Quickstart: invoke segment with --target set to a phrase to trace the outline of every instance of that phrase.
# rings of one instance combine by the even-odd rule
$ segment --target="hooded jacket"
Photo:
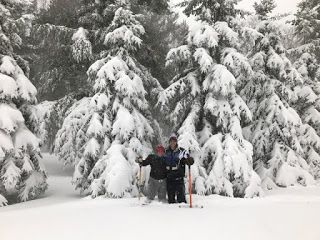
[[[169,147],[166,151],[165,156],[165,160],[167,172],[167,179],[168,181],[181,180],[185,177],[185,170],[186,160],[189,156],[189,154],[182,148],[177,147],[174,151]]]
[[[141,162],[141,165],[144,166],[150,165],[151,167],[150,177],[157,180],[162,180],[166,178],[167,177],[167,173],[165,157],[160,157],[154,154],[150,154],[145,160]]]

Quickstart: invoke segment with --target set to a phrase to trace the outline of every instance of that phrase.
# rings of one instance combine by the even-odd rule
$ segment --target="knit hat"
[[[173,133],[170,135],[169,142],[172,140],[177,141],[177,135]]]
[[[157,145],[155,151],[156,149],[156,153],[160,153],[165,152],[165,148],[161,145]]]

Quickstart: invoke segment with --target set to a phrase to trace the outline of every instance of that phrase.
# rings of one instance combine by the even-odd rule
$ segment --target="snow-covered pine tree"
[[[24,40],[26,49],[24,51],[30,60],[31,72],[30,77],[38,89],[40,100],[55,100],[60,99],[71,93],[75,94],[87,88],[86,71],[96,57],[95,54],[99,55],[102,49],[105,30],[111,22],[114,12],[114,0],[95,1],[85,0],[51,0],[48,8],[44,8],[36,14],[35,20],[32,23],[32,30],[30,36]],[[98,19],[103,18],[103,23]]]
[[[298,184],[308,185],[313,183],[313,177],[308,173],[309,168],[308,164],[304,158],[304,154],[301,139],[299,138],[303,124],[300,117],[294,108],[293,103],[295,99],[294,87],[303,83],[301,76],[286,56],[286,51],[281,42],[281,30],[269,19],[264,16],[260,16],[256,29],[245,28],[246,36],[251,36],[251,42],[253,46],[248,54],[254,73],[253,77],[249,78],[242,90],[241,95],[245,100],[253,113],[253,123],[246,131],[246,137],[253,145],[254,152],[253,157],[255,167],[260,176],[263,181],[263,186],[269,189],[275,187],[276,185],[287,186]],[[312,143],[305,142],[306,146]]]
[[[77,5],[71,1],[54,0],[48,9],[42,11],[37,15],[32,25],[32,29],[30,37],[24,39],[26,43],[25,50],[30,60],[30,69],[31,67],[30,77],[38,89],[40,100],[56,100],[62,98],[71,92],[75,92],[82,88],[86,87],[86,80],[85,73],[90,64],[92,57],[90,55],[90,46],[86,40],[77,36],[73,38],[79,27],[76,14],[74,13]],[[79,52],[86,55],[79,56]],[[89,48],[84,48],[86,46]]]
[[[62,126],[55,129],[59,129],[55,137],[54,150],[55,154],[59,156],[59,160],[63,162],[64,165],[69,165],[74,166],[78,164],[83,155],[85,145],[88,140],[86,133],[88,122],[93,112],[90,103],[92,98],[86,97],[82,99],[73,103],[63,115],[63,116],[67,116],[62,120]]]
[[[88,38],[88,31],[86,30],[82,27],[81,27],[73,34],[72,39],[73,42],[72,47],[72,55],[76,62],[80,63],[84,61],[88,61],[88,60],[92,59],[92,45]]]
[[[144,34],[144,29],[135,16],[126,6],[118,8],[105,38],[106,51],[103,51],[103,58],[95,62],[88,70],[88,76],[95,92],[94,96],[84,104],[80,104],[76,109],[71,111],[57,135],[57,142],[61,142],[61,148],[70,151],[70,147],[63,147],[66,142],[60,139],[66,137],[67,131],[76,131],[75,137],[69,138],[81,153],[81,158],[76,165],[73,180],[74,184],[83,191],[88,189],[92,197],[103,195],[110,197],[120,197],[136,194],[135,179],[137,167],[134,161],[137,156],[144,155],[151,151],[151,142],[155,134],[154,123],[151,118],[149,104],[146,98],[149,89],[148,95],[156,95],[161,89],[160,84],[145,71],[132,55],[141,45],[140,36]],[[81,114],[81,105],[88,110],[88,114]],[[80,119],[80,125],[78,124],[76,119]]]
[[[32,44],[37,45],[32,51],[37,53],[32,55],[31,74],[32,79],[39,88],[40,98],[52,100],[56,100],[56,104],[52,108],[52,112],[46,116],[50,119],[38,119],[45,124],[47,136],[43,135],[45,147],[52,149],[56,133],[61,127],[67,111],[72,105],[74,101],[90,95],[85,72],[93,61],[100,58],[101,52],[105,50],[103,43],[107,30],[108,25],[110,25],[116,9],[115,1],[111,0],[98,2],[83,0],[84,1],[72,0],[67,1],[61,0],[52,0],[49,8],[45,10],[40,11],[33,25],[33,31],[29,40]],[[154,35],[158,36],[160,27],[163,28],[168,25],[166,18],[170,18],[170,14],[166,17],[160,15],[159,18],[164,19],[164,23],[155,23],[149,19],[154,19],[155,12],[149,13],[148,18],[144,19],[143,24],[152,24],[153,33],[148,32],[143,40],[150,39],[143,46],[143,49],[147,51],[139,50],[135,55],[139,62],[143,59],[142,63],[151,62],[147,67],[152,66],[152,69],[163,69],[163,67],[156,67],[155,60],[160,61],[158,55],[162,58],[163,54],[149,54],[150,48],[152,52],[165,52],[163,48],[167,49],[168,42],[155,44],[150,38]],[[150,3],[138,1],[131,2],[137,12],[139,10],[145,17],[147,13],[142,10],[149,4],[156,7],[158,3]],[[155,98],[154,94],[150,91],[146,91],[151,95]],[[66,163],[74,164],[74,161],[66,161]],[[59,145],[55,149],[58,149],[61,143],[55,142]],[[144,57],[147,55],[152,57]],[[107,18],[101,21],[102,18]]]
[[[6,204],[5,198],[10,198],[10,202],[24,201],[38,197],[47,187],[46,178],[46,174],[40,163],[41,157],[39,145],[39,141],[31,131],[32,127],[28,120],[30,113],[29,105],[36,102],[36,89],[25,75],[23,70],[19,66],[15,58],[22,60],[12,52],[21,44],[21,39],[17,31],[17,23],[19,18],[23,13],[29,2],[16,1],[2,1],[0,4],[0,113],[0,194],[0,205]]]
[[[315,54],[319,63],[320,59],[320,2],[317,0],[302,0],[298,5],[298,10],[295,16],[294,24],[296,25],[296,33],[298,38],[299,38],[302,45],[297,48],[293,50],[299,56],[308,51],[311,54]]]
[[[79,0],[78,3],[79,8],[77,9],[78,21],[81,26],[87,29],[96,30],[102,29],[110,25],[114,16],[114,13],[116,9],[117,1],[119,0],[103,0],[99,1],[93,0]]]
[[[47,143],[48,143],[49,133],[48,128],[50,116],[53,111],[54,111],[53,107],[56,105],[56,101],[44,101],[39,104],[35,105],[34,105],[30,108],[31,112],[30,116],[29,117],[29,122],[31,122],[33,126],[37,126],[34,130],[34,134],[40,139],[41,143],[41,149],[45,151],[49,150]]]
[[[178,141],[179,145],[192,153],[196,160],[196,167],[193,167],[194,183],[196,192],[200,194],[210,194],[215,193],[223,195],[238,197],[252,197],[261,195],[260,178],[253,170],[252,157],[252,145],[243,138],[241,124],[248,124],[251,120],[251,113],[244,101],[236,92],[235,87],[241,76],[248,74],[251,69],[246,59],[236,50],[238,38],[237,33],[231,29],[227,22],[233,18],[235,10],[234,6],[237,1],[219,1],[218,5],[216,1],[189,1],[183,3],[187,15],[195,14],[202,22],[201,28],[194,31],[190,30],[186,40],[186,44],[170,50],[167,56],[167,65],[174,65],[178,73],[169,86],[161,95],[159,99],[159,105],[170,113],[169,118],[174,125],[174,130],[179,133]]]
[[[276,5],[274,0],[261,0],[261,2],[255,2],[253,6],[257,14],[261,16],[262,17],[267,17],[269,13],[270,13],[275,9]]]
[[[135,14],[142,14],[141,23],[145,29],[146,34],[142,36],[143,43],[139,51],[136,52],[136,59],[144,66],[149,69],[153,77],[157,78],[162,85],[163,86],[168,86],[168,79],[171,79],[174,75],[173,69],[165,67],[166,55],[170,48],[180,45],[183,41],[188,29],[185,22],[179,23],[179,14],[172,11],[168,3],[170,0],[137,0],[132,2],[131,0],[132,10]]]
[[[306,160],[310,166],[310,171],[315,178],[320,178],[320,108],[320,67],[316,60],[315,56],[308,53],[304,53],[294,64],[294,66],[301,75],[303,79],[303,83],[295,87],[295,92],[297,97],[295,103],[295,107],[301,117],[303,124],[300,137],[302,146],[304,151],[304,155]]]

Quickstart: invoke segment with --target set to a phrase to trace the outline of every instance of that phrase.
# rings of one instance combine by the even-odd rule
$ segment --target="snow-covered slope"
[[[27,209],[32,209],[38,207],[52,205],[69,201],[77,200],[81,197],[78,192],[74,190],[74,188],[71,183],[71,177],[73,172],[73,168],[69,167],[63,168],[63,164],[59,162],[55,156],[47,154],[43,154],[43,159],[42,163],[49,169],[46,169],[48,174],[48,189],[42,197],[36,200],[26,202],[19,204],[11,205],[4,207],[0,208],[0,216],[1,216],[3,212],[14,210]],[[1,231],[0,232],[0,239],[2,240],[1,235]],[[2,217],[0,217],[0,221],[1,221]],[[1,227],[0,225],[0,231]]]
[[[0,240],[7,240],[86,240],[90,239],[95,240],[103,239],[143,240],[173,239],[194,240],[258,240],[319,240],[320,236],[319,222],[320,210],[320,187],[296,188],[281,189],[268,193],[264,198],[248,199],[234,199],[213,195],[209,197],[194,196],[194,202],[206,206],[202,209],[196,209],[180,208],[175,205],[162,204],[155,202],[148,206],[139,207],[137,199],[105,199],[99,198],[94,200],[84,199],[74,191],[70,183],[72,169],[62,170],[53,156],[44,155],[45,163],[49,173],[49,189],[42,199],[0,208]]]

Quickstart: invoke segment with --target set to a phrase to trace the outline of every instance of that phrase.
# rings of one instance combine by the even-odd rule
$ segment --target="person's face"
[[[161,157],[164,156],[165,152],[162,150],[159,151],[158,149],[157,154],[160,158]]]
[[[177,141],[175,139],[171,139],[169,143],[170,148],[174,150],[177,146]]]

